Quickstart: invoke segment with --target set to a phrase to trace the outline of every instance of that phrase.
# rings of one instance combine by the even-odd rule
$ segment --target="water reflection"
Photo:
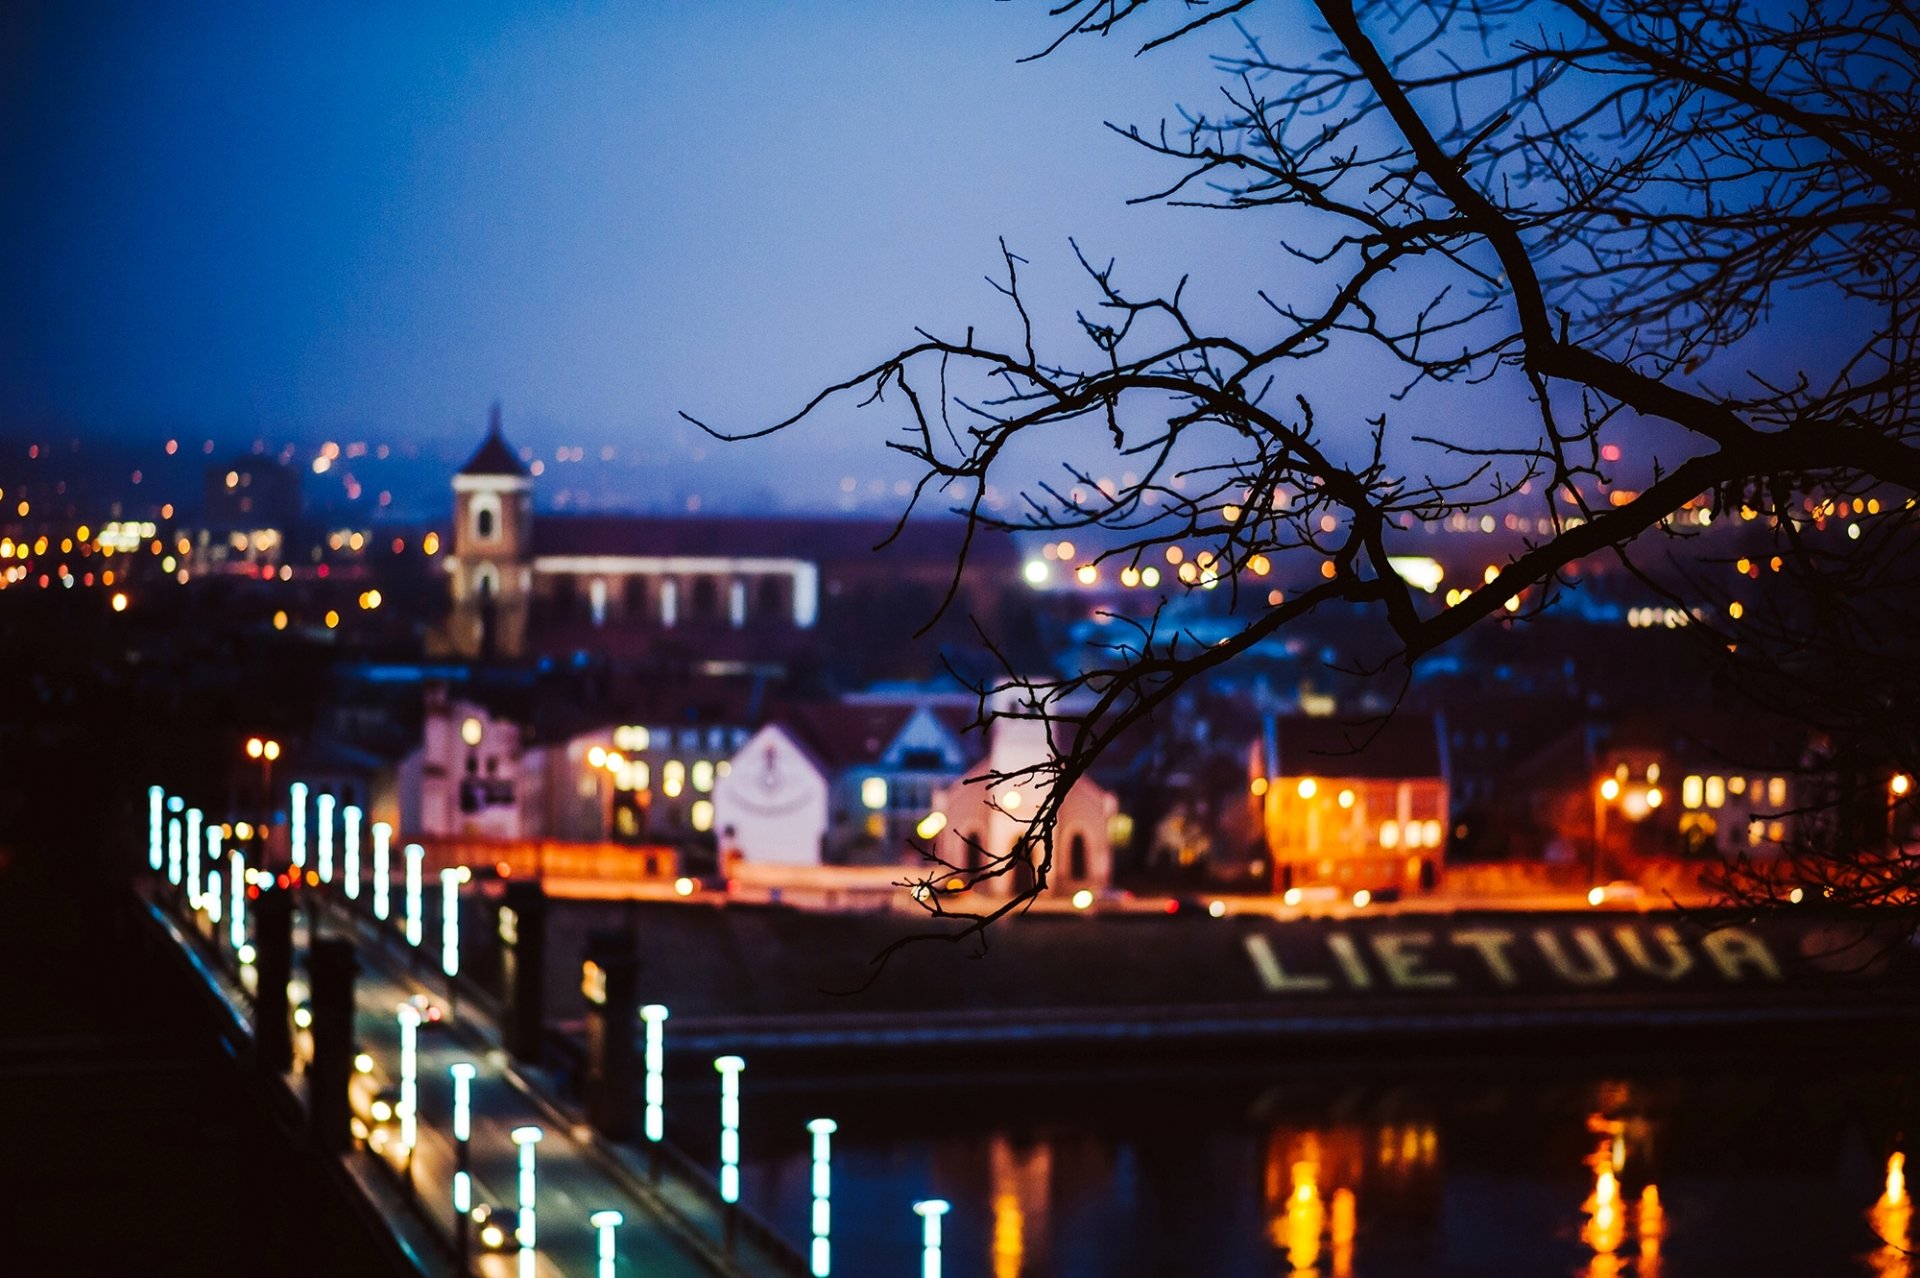
[[[1010,1104],[1001,1090],[963,1098],[953,1112],[926,1106],[920,1091],[761,1098],[758,1131],[804,1133],[804,1117],[834,1111],[846,1136],[836,1149],[837,1223],[836,1260],[847,1273],[912,1272],[915,1235],[897,1226],[906,1199],[938,1191],[952,1202],[951,1271],[1003,1278],[1155,1278],[1168,1273],[1266,1274],[1271,1278],[1424,1278],[1437,1273],[1551,1273],[1603,1278],[1685,1278],[1828,1272],[1851,1264],[1858,1273],[1920,1278],[1903,1156],[1885,1157],[1887,1133],[1916,1128],[1903,1084],[1880,1077],[1812,1082],[1795,1073],[1632,1076],[1630,1082],[1557,1073],[1440,1075],[1424,1068],[1378,1078],[1190,1079],[1145,1088],[1123,1083],[1062,1087]],[[798,1137],[763,1162],[748,1188],[788,1236],[805,1236],[809,1207],[806,1148]]]
[[[1911,1216],[1912,1205],[1906,1189],[1904,1170],[1904,1152],[1895,1151],[1888,1157],[1883,1194],[1867,1213],[1870,1226],[1881,1241],[1881,1246],[1867,1258],[1873,1273],[1884,1278],[1910,1278],[1914,1270],[1912,1251]]]
[[[990,1140],[988,1153],[992,1219],[991,1257],[993,1278],[1021,1278],[1029,1245],[1043,1254],[1047,1247],[1050,1184],[1053,1174],[1051,1146],[1040,1141],[1022,1149],[997,1133]]]

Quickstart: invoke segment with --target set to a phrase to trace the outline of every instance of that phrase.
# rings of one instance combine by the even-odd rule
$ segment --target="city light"
[[[592,1213],[588,1222],[597,1232],[598,1278],[614,1278],[616,1257],[616,1230],[623,1222],[622,1213],[612,1210],[603,1210]]]
[[[246,873],[243,853],[237,848],[230,852],[229,894],[230,898],[228,914],[229,936],[230,943],[237,953],[246,946],[245,906]]]
[[[385,822],[377,822],[372,825],[372,893],[374,914],[377,920],[386,921],[390,913],[390,841],[392,833],[392,826]]]
[[[459,973],[459,922],[458,891],[462,878],[462,869],[447,868],[440,871],[442,894],[442,914],[441,963],[444,975],[451,979]]]
[[[838,1128],[833,1119],[821,1118],[807,1122],[807,1128],[813,1135],[812,1160],[812,1198],[810,1267],[813,1278],[827,1278],[830,1272],[830,1137]]]
[[[1902,797],[1908,794],[1912,787],[1912,778],[1904,773],[1896,773],[1889,781],[1889,792],[1896,797]]]
[[[449,1067],[454,1089],[453,1110],[453,1136],[456,1143],[456,1170],[452,1179],[452,1200],[461,1233],[464,1237],[472,1207],[470,1160],[471,1116],[471,1086],[477,1072],[476,1066],[469,1062],[456,1062]]]
[[[409,1000],[398,1004],[397,1013],[400,1034],[401,1066],[400,1098],[397,1113],[401,1123],[401,1144],[410,1156],[417,1142],[418,1058],[418,1032],[421,1021],[420,1010]]]
[[[518,1148],[518,1224],[514,1234],[521,1247],[519,1266],[520,1278],[535,1278],[535,1250],[537,1239],[535,1216],[535,1148],[544,1136],[542,1130],[535,1126],[522,1126],[511,1131],[511,1138]]]
[[[719,1190],[723,1202],[734,1205],[739,1199],[739,1159],[740,1153],[739,1130],[740,1120],[739,1077],[744,1068],[744,1059],[736,1055],[718,1057],[713,1064],[722,1077]]]
[[[200,835],[203,813],[199,808],[189,808],[185,814],[184,849],[188,907],[197,911],[200,907],[201,883],[202,876]]]
[[[922,1278],[941,1278],[942,1218],[950,1209],[950,1205],[946,1200],[931,1199],[914,1202],[912,1210],[923,1218],[923,1235]]]
[[[345,894],[348,900],[357,900],[360,894],[361,878],[360,848],[363,813],[357,805],[347,805],[342,812],[343,838],[343,869]]]
[[[297,869],[305,868],[307,857],[307,840],[306,807],[309,787],[303,782],[295,781],[289,788],[289,841],[291,865]]]
[[[164,789],[157,785],[149,786],[149,867],[156,872],[161,870],[164,859],[163,843],[164,807]]]
[[[207,909],[211,921],[217,923],[220,919],[221,901],[218,883],[222,851],[221,847],[223,834],[221,826],[209,824],[206,830],[206,852],[208,876],[207,885],[201,894],[202,905]]]
[[[1609,777],[1602,782],[1600,788],[1600,796],[1610,803],[1618,798],[1621,790],[1620,784],[1616,779]]]
[[[1094,895],[1089,889],[1078,889],[1072,896],[1071,903],[1076,910],[1086,910],[1093,904]]]
[[[419,843],[407,844],[404,850],[405,868],[405,935],[409,945],[418,949],[423,940],[423,885],[422,881],[424,849]]]
[[[664,1051],[663,1044],[664,1024],[668,1017],[668,1007],[660,1004],[647,1004],[638,1009],[645,1026],[644,1064],[645,1076],[644,1107],[644,1135],[649,1142],[657,1143],[664,1139]]]
[[[321,882],[330,883],[333,877],[334,859],[334,820],[336,800],[332,793],[322,792],[316,797],[316,819],[317,823],[316,850],[317,869]]]

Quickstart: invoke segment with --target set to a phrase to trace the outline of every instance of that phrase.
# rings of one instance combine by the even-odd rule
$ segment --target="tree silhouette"
[[[1834,801],[1884,794],[1891,771],[1914,771],[1914,498],[1920,472],[1913,420],[1920,197],[1917,15],[1899,0],[1771,6],[1730,0],[1463,0],[1441,3],[1312,0],[1290,9],[1248,0],[1058,0],[1053,44],[1120,33],[1148,50],[1194,39],[1231,39],[1220,110],[1117,132],[1169,168],[1152,200],[1232,214],[1279,251],[1259,319],[1219,332],[1178,286],[1156,291],[1123,283],[1117,266],[1081,256],[1091,304],[1078,315],[1079,350],[1046,350],[1016,255],[1003,244],[996,286],[1011,314],[1011,341],[927,332],[755,435],[788,428],[847,395],[899,414],[905,433],[891,442],[924,469],[910,504],[951,505],[978,529],[1083,532],[1107,571],[1158,565],[1168,546],[1203,544],[1165,594],[1225,586],[1236,601],[1232,633],[1200,640],[1166,608],[1136,620],[1106,661],[1065,678],[1006,677],[994,705],[1052,723],[1055,757],[1022,775],[1044,794],[1021,849],[966,874],[977,882],[1033,859],[1044,887],[1058,802],[1104,748],[1186,688],[1317,609],[1364,605],[1392,638],[1373,666],[1390,680],[1470,627],[1552,605],[1581,561],[1607,554],[1670,594],[1744,687],[1812,723],[1844,757]],[[1522,511],[1530,535],[1487,582],[1442,604],[1405,580],[1395,562],[1416,524]],[[1911,897],[1911,870],[1860,870],[1871,835],[1831,840],[1832,879],[1866,900]],[[1131,473],[1103,486],[1071,427],[1092,421]],[[1308,57],[1248,24],[1295,18],[1313,25],[1318,45]],[[1333,408],[1305,391],[1307,371],[1334,365],[1355,383]],[[1061,480],[1031,480],[1021,468],[1036,447],[1070,454]],[[1750,546],[1738,573],[1717,538],[1731,520]],[[964,936],[1023,903],[1019,894],[997,910],[961,916]]]

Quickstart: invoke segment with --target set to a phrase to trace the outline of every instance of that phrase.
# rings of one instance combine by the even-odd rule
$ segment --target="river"
[[[946,1198],[945,1274],[1004,1278],[1135,1278],[1187,1274],[1388,1278],[1403,1275],[1636,1275],[1647,1278],[1741,1275],[1908,1274],[1909,1206],[1901,1182],[1901,1147],[1916,1115],[1908,1078],[1849,1047],[1846,1060],[1822,1056],[1803,1039],[1793,1058],[1624,1060],[1486,1059],[1431,1063],[1403,1058],[1254,1070],[1186,1068],[1178,1072],[781,1080],[748,1073],[743,1090],[743,1200],[796,1241],[807,1238],[811,1206],[809,1118],[833,1117],[833,1272],[857,1276],[917,1274],[921,1222],[911,1209],[916,1198]],[[669,1134],[703,1160],[717,1155],[705,1097],[684,1092]]]

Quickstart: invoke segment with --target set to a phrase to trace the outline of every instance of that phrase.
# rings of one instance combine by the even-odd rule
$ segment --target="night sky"
[[[1274,270],[1272,245],[1215,214],[1124,205],[1168,174],[1102,128],[1105,119],[1153,126],[1180,103],[1212,109],[1218,91],[1201,42],[1136,58],[1134,40],[1079,41],[1049,59],[1021,64],[1053,31],[1042,7],[992,4],[257,4],[12,5],[0,25],[0,429],[150,440],[176,432],[316,443],[329,438],[474,438],[497,396],[517,443],[636,441],[691,462],[707,449],[675,413],[752,426],[910,338],[915,323],[954,333],[1005,319],[983,276],[998,266],[997,236],[1027,257],[1047,328],[1065,334],[1081,301],[1068,235],[1143,284],[1194,274],[1193,295],[1218,317],[1254,314],[1246,269]],[[888,423],[850,419],[729,456],[744,481],[826,494],[844,473],[888,474],[877,443]]]

